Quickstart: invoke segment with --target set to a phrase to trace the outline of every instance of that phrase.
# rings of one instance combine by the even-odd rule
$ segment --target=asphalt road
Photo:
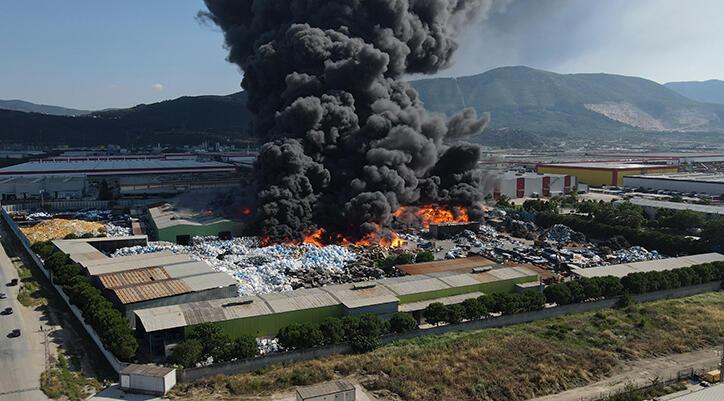
[[[13,308],[14,313],[10,315],[0,315],[0,401],[46,401],[49,399],[39,390],[40,380],[40,375],[45,368],[45,355],[44,336],[40,329],[40,323],[37,312],[22,306],[17,300],[18,286],[6,287],[7,283],[12,279],[18,277],[17,272],[2,246],[0,246],[0,292],[6,293],[7,298],[0,301],[0,311],[9,306]],[[9,338],[8,334],[15,328],[21,329],[21,337]]]

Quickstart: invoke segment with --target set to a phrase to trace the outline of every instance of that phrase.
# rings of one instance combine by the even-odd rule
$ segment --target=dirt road
[[[608,379],[586,386],[566,391],[561,393],[533,399],[529,401],[587,401],[591,399],[595,399],[624,388],[628,383],[637,386],[643,386],[649,384],[655,379],[667,380],[672,377],[676,377],[678,372],[687,369],[713,368],[719,363],[721,348],[711,348],[703,350],[651,359],[646,359],[629,363],[624,369]]]

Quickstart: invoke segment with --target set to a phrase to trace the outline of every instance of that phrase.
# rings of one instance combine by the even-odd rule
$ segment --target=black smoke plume
[[[254,132],[266,141],[257,160],[259,230],[274,241],[296,240],[321,227],[333,238],[337,233],[357,239],[392,223],[392,214],[399,206],[433,202],[468,207],[472,218],[480,217],[479,176],[475,169],[480,153],[478,147],[454,142],[484,129],[488,118],[478,118],[473,110],[466,110],[448,120],[427,112],[414,89],[400,78],[407,73],[434,73],[449,66],[457,46],[455,38],[465,24],[478,18],[489,9],[491,0],[204,0],[209,11],[200,13],[201,17],[212,21],[223,30],[229,51],[228,60],[240,66],[244,73],[242,86],[248,93],[250,110],[254,113]]]

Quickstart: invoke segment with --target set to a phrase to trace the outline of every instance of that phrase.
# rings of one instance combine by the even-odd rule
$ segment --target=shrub
[[[189,339],[178,344],[174,349],[170,358],[171,362],[182,366],[185,368],[193,367],[202,360],[203,351],[204,347],[200,341],[196,339]]]
[[[323,337],[321,332],[318,327],[310,323],[293,323],[281,329],[278,334],[279,343],[286,348],[290,348],[301,349],[314,347],[323,343]]]
[[[415,329],[418,327],[417,322],[410,314],[402,312],[396,312],[391,318],[389,322],[390,324],[390,330],[395,333],[404,333]]]
[[[635,300],[632,295],[628,292],[624,292],[617,302],[616,306],[620,308],[625,308],[634,304]]]
[[[464,318],[470,320],[474,320],[482,318],[487,312],[486,307],[478,299],[472,298],[463,301],[461,305],[464,309]]]
[[[445,307],[444,320],[448,323],[453,324],[461,322],[464,316],[465,310],[463,306],[459,304],[452,304],[454,305],[449,305]]]
[[[415,263],[421,263],[434,261],[435,258],[433,253],[429,251],[421,251],[423,252],[418,253],[415,258]]]
[[[332,317],[328,317],[323,320],[320,324],[319,328],[322,335],[324,344],[336,344],[342,342],[345,336],[345,331],[343,323],[340,319]]]
[[[424,309],[423,314],[427,323],[437,325],[445,320],[446,310],[445,305],[439,302],[435,302],[430,304]]]
[[[555,303],[559,305],[564,305],[568,304],[572,302],[572,296],[569,287],[562,283],[557,283],[547,286],[544,290],[544,295],[548,303]]]
[[[396,259],[396,264],[398,265],[409,264],[414,263],[415,259],[415,258],[412,254],[408,253],[401,253],[403,254],[398,255]]]
[[[234,339],[231,344],[231,353],[232,359],[244,359],[252,357],[257,355],[259,351],[256,340],[253,336],[247,335],[242,335],[239,337]]]

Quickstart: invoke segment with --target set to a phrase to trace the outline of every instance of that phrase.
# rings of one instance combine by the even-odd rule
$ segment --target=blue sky
[[[226,94],[239,90],[241,74],[235,66],[225,61],[222,34],[215,28],[200,24],[194,18],[203,5],[202,0],[69,0],[0,0],[0,99],[18,98],[35,102],[87,109],[131,106],[185,95],[204,94]]]
[[[222,34],[214,27],[198,23],[194,17],[204,6],[201,0],[0,0],[0,100],[17,98],[34,102],[86,109],[125,107],[188,95],[232,93],[239,90],[241,74],[236,67],[226,62]],[[469,28],[463,33],[455,64],[451,69],[440,72],[441,76],[469,75],[506,65],[524,65],[559,72],[604,72],[639,76],[659,81],[724,79],[724,25],[719,21],[724,13],[724,0],[698,0],[690,2],[678,0],[493,0],[497,3],[486,20]]]

